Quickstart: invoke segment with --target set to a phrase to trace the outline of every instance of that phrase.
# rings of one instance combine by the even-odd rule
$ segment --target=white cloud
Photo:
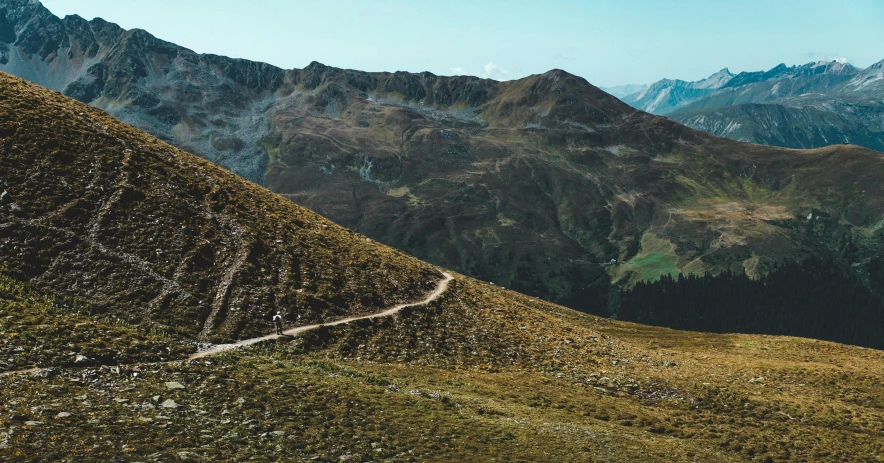
[[[829,62],[834,61],[843,64],[849,63],[849,59],[836,53],[828,53],[810,52],[806,55],[812,60],[818,61]]]
[[[509,73],[509,71],[503,68],[497,64],[492,62],[488,62],[484,67],[484,72],[483,77],[498,80],[506,80]]]
[[[450,71],[452,75],[462,75],[466,74],[466,72],[465,68],[461,67],[452,67],[451,66]]]

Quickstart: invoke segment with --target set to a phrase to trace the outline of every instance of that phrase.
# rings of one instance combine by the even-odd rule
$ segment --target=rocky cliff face
[[[745,104],[696,110],[685,110],[671,115],[670,117],[691,127],[731,139],[768,145],[795,148],[812,148],[843,143],[855,144],[884,152],[884,118],[869,116],[884,113],[884,104],[881,100],[853,98],[834,99],[815,97],[802,97],[779,100],[764,104]]]
[[[253,181],[262,183],[267,157],[258,142],[270,129],[263,117],[284,80],[285,71],[269,65],[211,55],[202,55],[158,39],[141,30],[128,31],[98,18],[88,21],[76,16],[56,18],[38,2],[26,0],[0,1],[0,69],[104,109],[121,120],[207,158]]]
[[[716,272],[726,269],[763,273],[778,261],[813,254],[836,254],[861,272],[881,242],[877,221],[884,212],[880,156],[859,148],[842,146],[807,153],[742,144],[714,137],[632,108],[576,76],[557,70],[506,83],[466,76],[446,77],[425,73],[368,73],[314,64],[288,72],[268,65],[196,53],[157,39],[142,31],[126,31],[98,19],[54,18],[37,3],[7,0],[5,6],[7,63],[3,68],[102,108],[129,123],[201,155],[339,223],[422,258],[478,278],[587,311],[606,314],[611,282],[623,284],[679,272]],[[721,89],[734,77],[726,70],[692,90]],[[822,218],[808,229],[807,214]]]

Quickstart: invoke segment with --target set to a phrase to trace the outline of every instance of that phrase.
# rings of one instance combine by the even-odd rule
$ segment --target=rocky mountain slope
[[[700,130],[736,140],[793,148],[813,148],[845,143],[853,144],[884,152],[884,119],[875,115],[884,114],[884,98],[870,98],[805,96],[778,100],[761,104],[747,104],[699,109],[687,109],[668,115],[673,119]]]
[[[281,460],[304,461],[609,461],[613,462],[874,461],[884,450],[883,352],[803,339],[680,332],[598,318],[458,275],[437,300],[401,311],[396,316],[316,329],[299,338],[281,339],[197,360],[178,360],[205,336],[227,338],[261,335],[272,329],[258,322],[277,308],[285,308],[293,324],[353,313],[374,313],[401,299],[420,300],[442,276],[435,268],[332,224],[299,206],[118,122],[102,112],[9,76],[0,74],[0,175],[3,189],[0,213],[0,352],[13,360],[0,362],[0,453],[8,461],[166,461]],[[867,163],[868,151],[846,148],[836,152],[800,153],[804,163],[790,170],[807,176],[822,159]],[[9,371],[33,366],[52,367],[32,374]],[[757,207],[752,215],[773,213]]]
[[[726,68],[705,79],[695,82],[664,79],[650,86],[645,91],[626,96],[623,101],[638,109],[660,115],[667,115],[684,109],[700,109],[754,103],[761,103],[788,97],[832,92],[861,74],[862,70],[856,68],[851,65],[833,61],[812,63],[791,67],[781,64],[767,71],[732,73]],[[691,94],[678,93],[678,89],[688,89],[701,90]],[[680,98],[672,97],[681,94]]]
[[[559,70],[506,83],[466,76],[444,77],[426,73],[367,73],[315,64],[288,71],[257,63],[196,53],[154,38],[142,30],[126,31],[98,19],[55,18],[36,1],[5,0],[7,70],[103,109],[133,125],[201,155],[347,227],[436,264],[575,308],[607,314],[612,286],[679,272],[713,273],[726,269],[763,273],[777,263],[815,254],[835,254],[846,268],[853,268],[864,278],[870,256],[880,250],[881,182],[882,162],[878,154],[847,145],[808,153],[753,146],[722,140],[631,108],[578,77]],[[705,92],[738,78],[724,72],[697,87]],[[812,214],[815,226],[807,231],[807,215]]]
[[[884,108],[884,75],[882,69],[883,61],[864,69],[858,69],[850,65],[836,62],[821,62],[789,67],[782,64],[768,71],[744,72],[702,92],[687,93],[678,89],[689,89],[709,81],[689,82],[663,80],[653,85],[646,91],[623,97],[624,101],[639,109],[666,116],[696,129],[740,141],[793,148],[816,148],[841,143],[851,143],[884,152],[884,123],[880,117]]]
[[[690,82],[679,80],[664,79],[634,93],[618,97],[631,106],[654,114],[665,115],[677,109],[711,94],[725,86],[735,76],[726,68],[705,79],[695,82]]]
[[[258,142],[269,129],[263,115],[275,99],[274,95],[284,80],[284,71],[269,65],[211,55],[202,55],[156,38],[142,30],[126,30],[98,18],[88,21],[76,16],[57,18],[36,0],[3,0],[0,4],[0,69],[106,110],[117,118],[203,156],[259,184],[263,178],[266,157]]]

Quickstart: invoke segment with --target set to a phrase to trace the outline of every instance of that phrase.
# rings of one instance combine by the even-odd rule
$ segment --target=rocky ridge
[[[669,88],[669,82],[682,82],[665,80],[651,86],[655,90],[623,97],[624,101],[640,109],[666,116],[693,128],[731,139],[774,146],[805,149],[822,147],[842,143],[851,143],[884,152],[884,127],[878,116],[882,109],[882,90],[881,61],[864,70],[834,61],[787,67],[783,63],[767,71],[744,72],[732,77],[725,84],[685,97],[667,99],[669,94],[677,91]],[[690,88],[705,81],[680,83],[681,87]],[[665,105],[655,104],[657,100],[670,102]]]

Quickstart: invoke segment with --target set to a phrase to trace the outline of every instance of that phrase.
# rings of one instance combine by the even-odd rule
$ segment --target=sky
[[[428,71],[440,75],[469,74],[501,80],[514,79],[558,68],[583,77],[598,86],[651,83],[665,77],[697,81],[727,66],[732,72],[766,70],[782,63],[790,65],[822,60],[841,60],[863,68],[884,58],[884,0],[592,0],[433,0],[162,0],[140,1],[100,0],[42,0],[43,5],[58,16],[77,14],[89,20],[97,16],[128,29],[141,28],[158,37],[201,53],[210,53],[270,63],[283,68],[302,68],[314,61],[337,67],[371,71]]]

